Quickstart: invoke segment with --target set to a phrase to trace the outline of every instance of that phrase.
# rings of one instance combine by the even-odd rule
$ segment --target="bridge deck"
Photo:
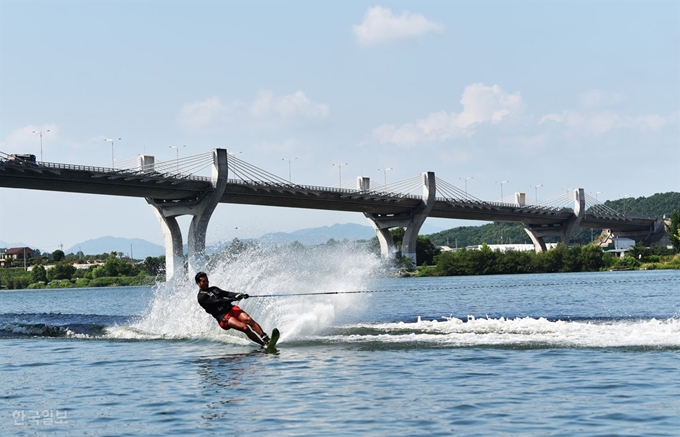
[[[148,198],[166,202],[191,201],[199,198],[212,187],[209,177],[186,177],[149,172],[78,166],[63,164],[15,162],[0,159],[0,187]],[[423,202],[419,196],[388,193],[362,192],[355,190],[230,179],[220,203],[226,203],[356,212],[386,215],[408,215]],[[429,217],[486,221],[515,222],[538,226],[560,226],[574,214],[570,208],[551,208],[536,206],[525,206],[459,199],[438,199],[430,212]],[[579,226],[590,228],[645,232],[653,227],[655,219],[591,214],[587,213]]]

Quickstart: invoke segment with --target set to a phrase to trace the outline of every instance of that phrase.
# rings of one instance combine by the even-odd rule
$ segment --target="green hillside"
[[[429,235],[430,240],[437,246],[464,247],[473,245],[490,244],[528,244],[532,243],[521,224],[516,224],[495,222],[480,226],[467,226],[454,228]],[[621,213],[630,216],[659,217],[670,217],[671,213],[680,207],[680,192],[675,192],[653,194],[651,197],[627,198],[604,202],[605,205]],[[572,241],[577,243],[586,244],[599,235],[601,231],[581,228],[572,236]],[[557,242],[557,237],[546,238],[546,242]]]
[[[671,192],[667,193],[657,193],[650,197],[624,198],[612,201],[608,201],[604,202],[605,205],[623,214],[630,216],[657,217],[664,217],[669,218],[673,211],[680,208],[680,192]]]

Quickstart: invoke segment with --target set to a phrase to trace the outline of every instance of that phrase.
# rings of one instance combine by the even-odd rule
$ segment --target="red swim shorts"
[[[232,317],[234,317],[238,318],[243,311],[239,306],[235,305],[234,304],[232,308],[228,313],[227,312],[219,322],[220,327],[225,330],[231,329],[230,328],[228,324],[228,319]]]

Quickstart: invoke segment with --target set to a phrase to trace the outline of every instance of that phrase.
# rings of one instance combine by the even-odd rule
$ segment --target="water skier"
[[[209,286],[209,281],[206,273],[200,272],[195,275],[195,280],[199,290],[197,298],[200,305],[217,320],[221,328],[225,330],[233,328],[244,333],[253,341],[265,348],[270,342],[269,336],[262,330],[261,326],[239,307],[231,302],[249,298],[248,293],[236,293],[222,290],[214,286]]]

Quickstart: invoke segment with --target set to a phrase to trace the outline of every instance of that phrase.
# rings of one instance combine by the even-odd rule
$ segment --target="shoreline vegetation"
[[[680,255],[663,246],[645,247],[639,243],[622,257],[606,252],[594,243],[583,246],[567,246],[559,243],[555,248],[543,253],[493,250],[484,243],[480,249],[463,249],[447,252],[439,252],[427,237],[419,237],[419,249],[418,258],[424,262],[418,266],[413,266],[409,258],[399,256],[384,263],[385,270],[390,276],[405,277],[495,275],[504,274],[586,272],[606,271],[637,270],[680,269]],[[104,261],[91,264],[87,269],[75,269],[72,255],[63,257],[57,252],[51,256],[60,260],[46,268],[43,264],[34,265],[29,272],[22,267],[0,268],[0,289],[84,288],[91,287],[141,286],[154,284],[165,279],[164,275],[165,257],[148,257],[143,261],[135,261],[113,252]],[[315,256],[314,252],[321,246],[326,248],[339,245],[352,245],[358,250],[367,250],[379,257],[379,248],[376,252],[377,239],[361,243],[346,241],[342,242],[331,239],[324,245],[312,247],[294,243],[279,248],[295,252],[304,251],[307,256]],[[241,252],[261,249],[256,243],[244,243],[235,238],[222,254],[236,260]]]
[[[555,248],[542,253],[492,250],[485,244],[478,250],[461,250],[453,252],[445,252],[435,256],[433,265],[426,264],[415,267],[406,266],[401,268],[402,276],[416,277],[437,276],[457,276],[544,273],[558,273],[637,270],[680,269],[680,254],[674,254],[663,246],[647,248],[639,244],[622,257],[604,251],[601,247],[591,244],[584,246],[566,246],[559,243]]]
[[[136,286],[153,285],[158,281],[164,281],[164,276],[165,257],[148,257],[142,261],[126,258],[120,253],[114,253],[83,257],[81,253],[77,258],[74,254],[65,255],[62,251],[58,250],[49,255],[41,256],[37,260],[33,259],[30,271],[22,267],[0,268],[0,289],[31,289]]]

